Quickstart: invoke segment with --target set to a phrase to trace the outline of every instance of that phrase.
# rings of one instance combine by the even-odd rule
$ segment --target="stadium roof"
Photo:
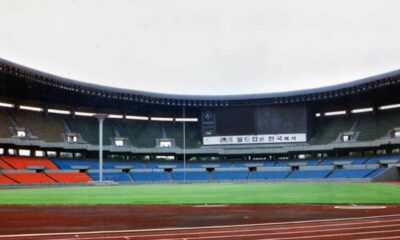
[[[174,103],[173,105],[206,106],[224,106],[250,104],[265,103],[282,103],[301,102],[325,99],[340,96],[344,96],[389,86],[390,85],[400,85],[400,70],[393,71],[346,83],[323,87],[301,90],[282,92],[254,94],[232,95],[222,95],[218,96],[212,95],[190,95],[170,94],[150,92],[112,87],[84,82],[65,78],[37,70],[8,61],[0,58],[0,72],[10,73],[16,76],[23,77],[31,81],[34,81],[44,85],[48,85],[69,91],[81,92],[86,93],[90,92],[92,95],[108,97],[126,100],[138,101],[155,104]]]

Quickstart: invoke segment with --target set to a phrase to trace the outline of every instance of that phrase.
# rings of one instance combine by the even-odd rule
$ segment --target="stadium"
[[[206,239],[299,239],[320,238],[351,239],[374,236],[378,239],[398,239],[399,213],[400,141],[400,71],[389,72],[363,79],[326,87],[277,93],[217,96],[209,95],[179,95],[147,92],[104,86],[63,78],[2,59],[0,63],[0,173],[2,225],[0,239],[143,239]]]

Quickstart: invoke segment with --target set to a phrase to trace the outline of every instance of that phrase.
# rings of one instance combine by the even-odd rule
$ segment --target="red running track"
[[[32,234],[0,235],[0,239],[50,240],[74,240],[78,239],[82,240],[97,239],[129,239],[152,240],[191,240],[214,239],[251,240],[255,239],[260,240],[267,240],[318,239],[332,239],[337,240],[341,239],[345,240],[350,239],[369,240],[400,239],[400,214],[392,214],[390,215],[383,215],[362,217],[344,218],[301,221],[295,221],[271,223],[245,224],[238,225],[216,226],[181,228],[170,228],[122,230],[110,231],[97,231],[65,233]]]

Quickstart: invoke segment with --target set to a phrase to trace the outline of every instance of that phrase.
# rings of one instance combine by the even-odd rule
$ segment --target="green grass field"
[[[376,183],[239,183],[215,183],[213,184],[165,184],[110,186],[63,187],[20,189],[6,189],[0,190],[0,204],[23,204],[40,205],[47,204],[51,205],[60,204],[250,204],[273,203],[311,203],[328,204],[351,203],[377,203],[400,204],[400,185]]]

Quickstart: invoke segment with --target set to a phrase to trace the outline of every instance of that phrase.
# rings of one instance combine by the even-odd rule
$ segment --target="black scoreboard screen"
[[[279,105],[256,107],[237,107],[213,109],[208,109],[203,111],[203,116],[202,120],[203,126],[203,141],[205,145],[220,144],[260,143],[298,142],[304,142],[306,138],[307,128],[307,110],[305,104],[297,104],[293,105]]]

